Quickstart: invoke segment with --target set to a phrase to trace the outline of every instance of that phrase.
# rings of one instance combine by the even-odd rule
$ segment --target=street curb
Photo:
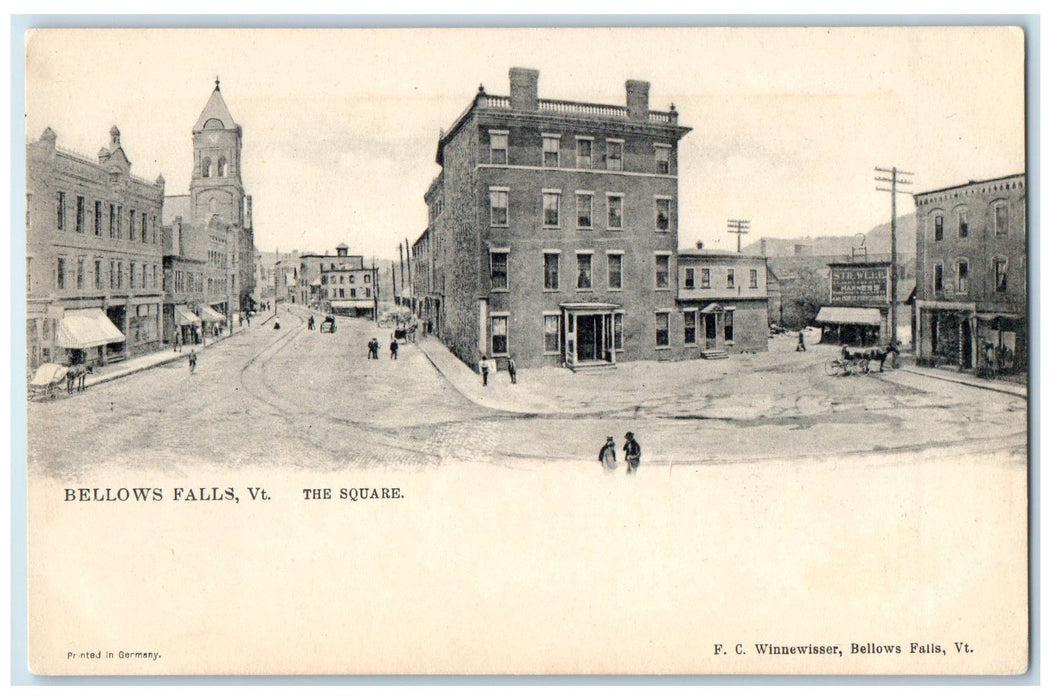
[[[1014,396],[1028,400],[1028,393],[1026,389],[1016,390],[1002,386],[981,384],[974,382],[943,375],[927,373],[910,368],[903,367],[898,371],[904,371],[916,375],[972,387],[985,390],[993,391]]]
[[[152,364],[126,371],[120,370],[111,374],[101,375],[96,379],[89,383],[85,382],[85,389],[139,373],[148,370],[182,360],[188,356],[183,353],[175,353],[174,350],[171,358],[164,359]],[[201,347],[201,352],[229,338],[235,337],[232,335],[224,335],[210,345]],[[260,325],[264,324],[275,316],[271,316],[263,320]]]

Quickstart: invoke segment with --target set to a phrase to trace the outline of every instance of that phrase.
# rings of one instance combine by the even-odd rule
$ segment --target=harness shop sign
[[[889,300],[889,267],[832,267],[830,271],[830,300],[831,304],[886,305]]]

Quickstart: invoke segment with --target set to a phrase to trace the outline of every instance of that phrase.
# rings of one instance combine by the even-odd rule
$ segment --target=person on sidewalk
[[[624,445],[624,452],[627,464],[627,474],[632,475],[637,471],[641,458],[641,448],[639,444],[636,440],[632,431],[625,434],[626,441]]]
[[[613,436],[607,436],[606,441],[599,453],[599,460],[606,472],[613,472],[616,468],[616,460],[615,445]]]
[[[189,369],[191,375],[195,373],[196,366],[197,362],[197,356],[195,351],[192,347],[188,356]]]
[[[173,352],[181,352],[181,329],[177,329],[174,334],[173,341]]]
[[[398,343],[396,338],[391,341],[390,345],[391,359],[393,360],[397,360],[398,352]]]
[[[507,360],[507,368],[510,378],[512,384],[517,384],[517,372],[515,362],[513,358],[509,356]]]
[[[806,348],[804,338],[804,331],[801,329],[798,334],[798,341],[796,349],[796,352],[806,352]]]
[[[491,370],[491,362],[484,353],[479,363],[479,368],[482,375],[483,382],[483,386],[488,386],[488,377]]]

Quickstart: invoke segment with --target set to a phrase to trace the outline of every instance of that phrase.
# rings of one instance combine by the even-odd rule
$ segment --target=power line
[[[750,224],[750,220],[728,219],[727,222],[727,232],[733,234],[737,234],[737,252],[741,253],[741,236],[749,233]]]

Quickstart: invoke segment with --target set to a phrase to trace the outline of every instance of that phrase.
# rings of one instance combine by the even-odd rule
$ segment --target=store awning
[[[175,308],[175,318],[177,326],[191,326],[201,324],[201,319],[191,311],[187,306],[177,305]]]
[[[357,299],[353,300],[335,300],[330,302],[332,310],[353,309],[363,308],[368,309],[372,309],[374,305],[373,299]]]
[[[200,306],[199,313],[200,319],[205,322],[222,323],[227,322],[224,316],[208,306]]]
[[[60,347],[72,349],[83,349],[125,341],[125,336],[110,320],[101,308],[86,309],[66,311],[64,317],[59,320],[56,336],[55,344]]]
[[[979,320],[987,322],[994,322],[999,319],[1009,321],[1019,320],[1022,317],[1018,314],[1012,313],[1002,313],[990,312],[988,313],[977,313],[976,315]]]
[[[868,325],[881,326],[880,309],[870,308],[838,307],[825,306],[820,310],[815,320],[816,323],[843,325]]]

